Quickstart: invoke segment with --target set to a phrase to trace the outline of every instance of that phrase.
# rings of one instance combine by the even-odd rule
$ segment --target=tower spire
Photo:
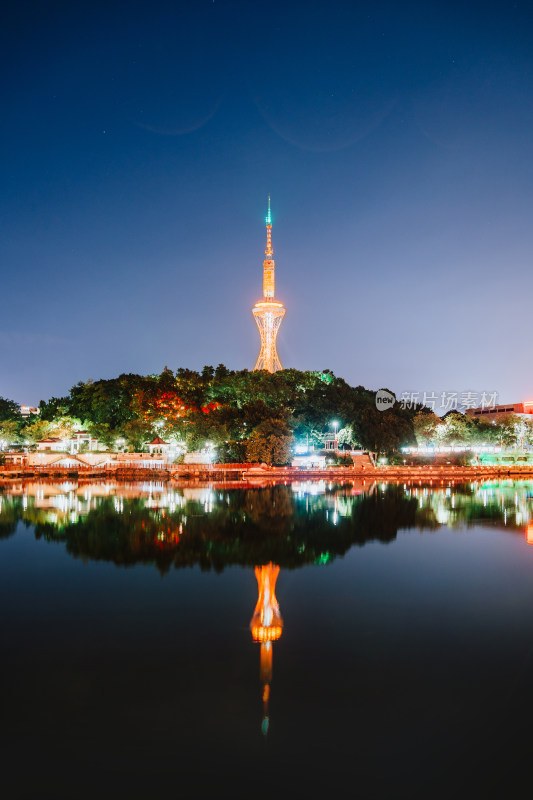
[[[267,215],[265,219],[266,225],[266,242],[265,255],[270,259],[273,255],[273,251],[271,237],[272,223],[271,216],[270,195],[268,195],[268,202]],[[264,267],[265,269],[266,260],[264,263]],[[274,264],[273,260],[272,262],[273,266]]]

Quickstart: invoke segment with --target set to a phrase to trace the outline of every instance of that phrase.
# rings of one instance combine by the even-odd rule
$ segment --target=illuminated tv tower
[[[276,341],[279,329],[286,312],[284,305],[275,299],[275,262],[273,258],[273,253],[271,237],[272,223],[271,218],[270,199],[269,195],[268,200],[268,210],[266,218],[266,229],[267,233],[265,253],[266,258],[263,262],[263,298],[254,305],[252,312],[259,331],[260,339],[260,351],[253,370],[266,370],[272,373],[283,369],[276,348]]]

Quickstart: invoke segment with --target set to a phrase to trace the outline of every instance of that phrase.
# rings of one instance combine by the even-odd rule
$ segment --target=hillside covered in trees
[[[118,440],[128,449],[137,450],[157,435],[169,442],[181,443],[190,451],[212,442],[220,461],[256,460],[260,450],[263,456],[267,448],[272,463],[286,463],[290,458],[290,447],[296,442],[320,446],[335,420],[338,424],[340,445],[348,448],[357,446],[377,452],[390,453],[403,445],[416,443],[413,424],[416,409],[404,409],[397,403],[389,410],[382,412],[375,407],[375,393],[361,386],[353,387],[329,371],[313,372],[288,369],[272,374],[265,371],[230,371],[222,364],[215,368],[207,366],[200,372],[184,369],[173,372],[167,368],[157,375],[123,374],[114,379],[80,382],[72,388],[67,396],[40,402],[40,415],[23,421],[16,413],[16,405],[6,400],[3,414],[0,406],[1,437],[11,442],[35,442],[47,436],[64,436],[82,426],[108,447],[115,447]]]
[[[191,452],[211,442],[218,461],[263,461],[283,465],[291,460],[294,444],[322,446],[326,435],[333,433],[335,421],[341,449],[362,448],[398,458],[399,448],[409,445],[474,447],[481,444],[493,444],[508,448],[529,448],[533,446],[533,421],[513,414],[503,415],[497,422],[452,411],[440,418],[427,407],[413,404],[405,408],[398,401],[387,411],[377,411],[374,392],[361,386],[353,387],[329,371],[315,372],[287,369],[272,374],[265,371],[230,371],[222,364],[215,368],[207,366],[200,372],[180,368],[175,373],[166,367],[161,373],[147,376],[123,374],[116,378],[82,382],[74,385],[67,396],[40,402],[40,414],[23,419],[15,402],[0,397],[0,449],[18,445],[30,446],[48,436],[69,437],[74,430],[87,429],[105,447],[137,451],[156,436]]]

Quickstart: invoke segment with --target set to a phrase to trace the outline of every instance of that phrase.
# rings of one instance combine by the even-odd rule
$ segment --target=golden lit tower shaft
[[[276,345],[277,335],[286,311],[283,303],[275,300],[275,262],[273,258],[273,252],[271,235],[272,227],[270,203],[270,195],[268,201],[268,208],[266,220],[266,229],[267,235],[265,253],[266,258],[263,262],[263,299],[254,305],[252,312],[258,328],[260,337],[260,351],[255,365],[254,370],[264,369],[270,372],[275,372],[283,368],[278,355]]]
[[[275,262],[273,258],[272,237],[271,239],[272,230],[270,200],[270,195],[268,198],[268,208],[266,220],[266,226],[267,236],[265,252],[266,257],[263,262],[263,299],[273,299],[275,295]]]

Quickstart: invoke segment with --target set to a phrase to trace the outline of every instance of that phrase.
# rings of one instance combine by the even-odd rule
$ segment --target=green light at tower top
[[[266,221],[266,225],[272,225],[271,214],[270,199],[270,195],[268,195],[268,206],[267,215],[265,221]]]

